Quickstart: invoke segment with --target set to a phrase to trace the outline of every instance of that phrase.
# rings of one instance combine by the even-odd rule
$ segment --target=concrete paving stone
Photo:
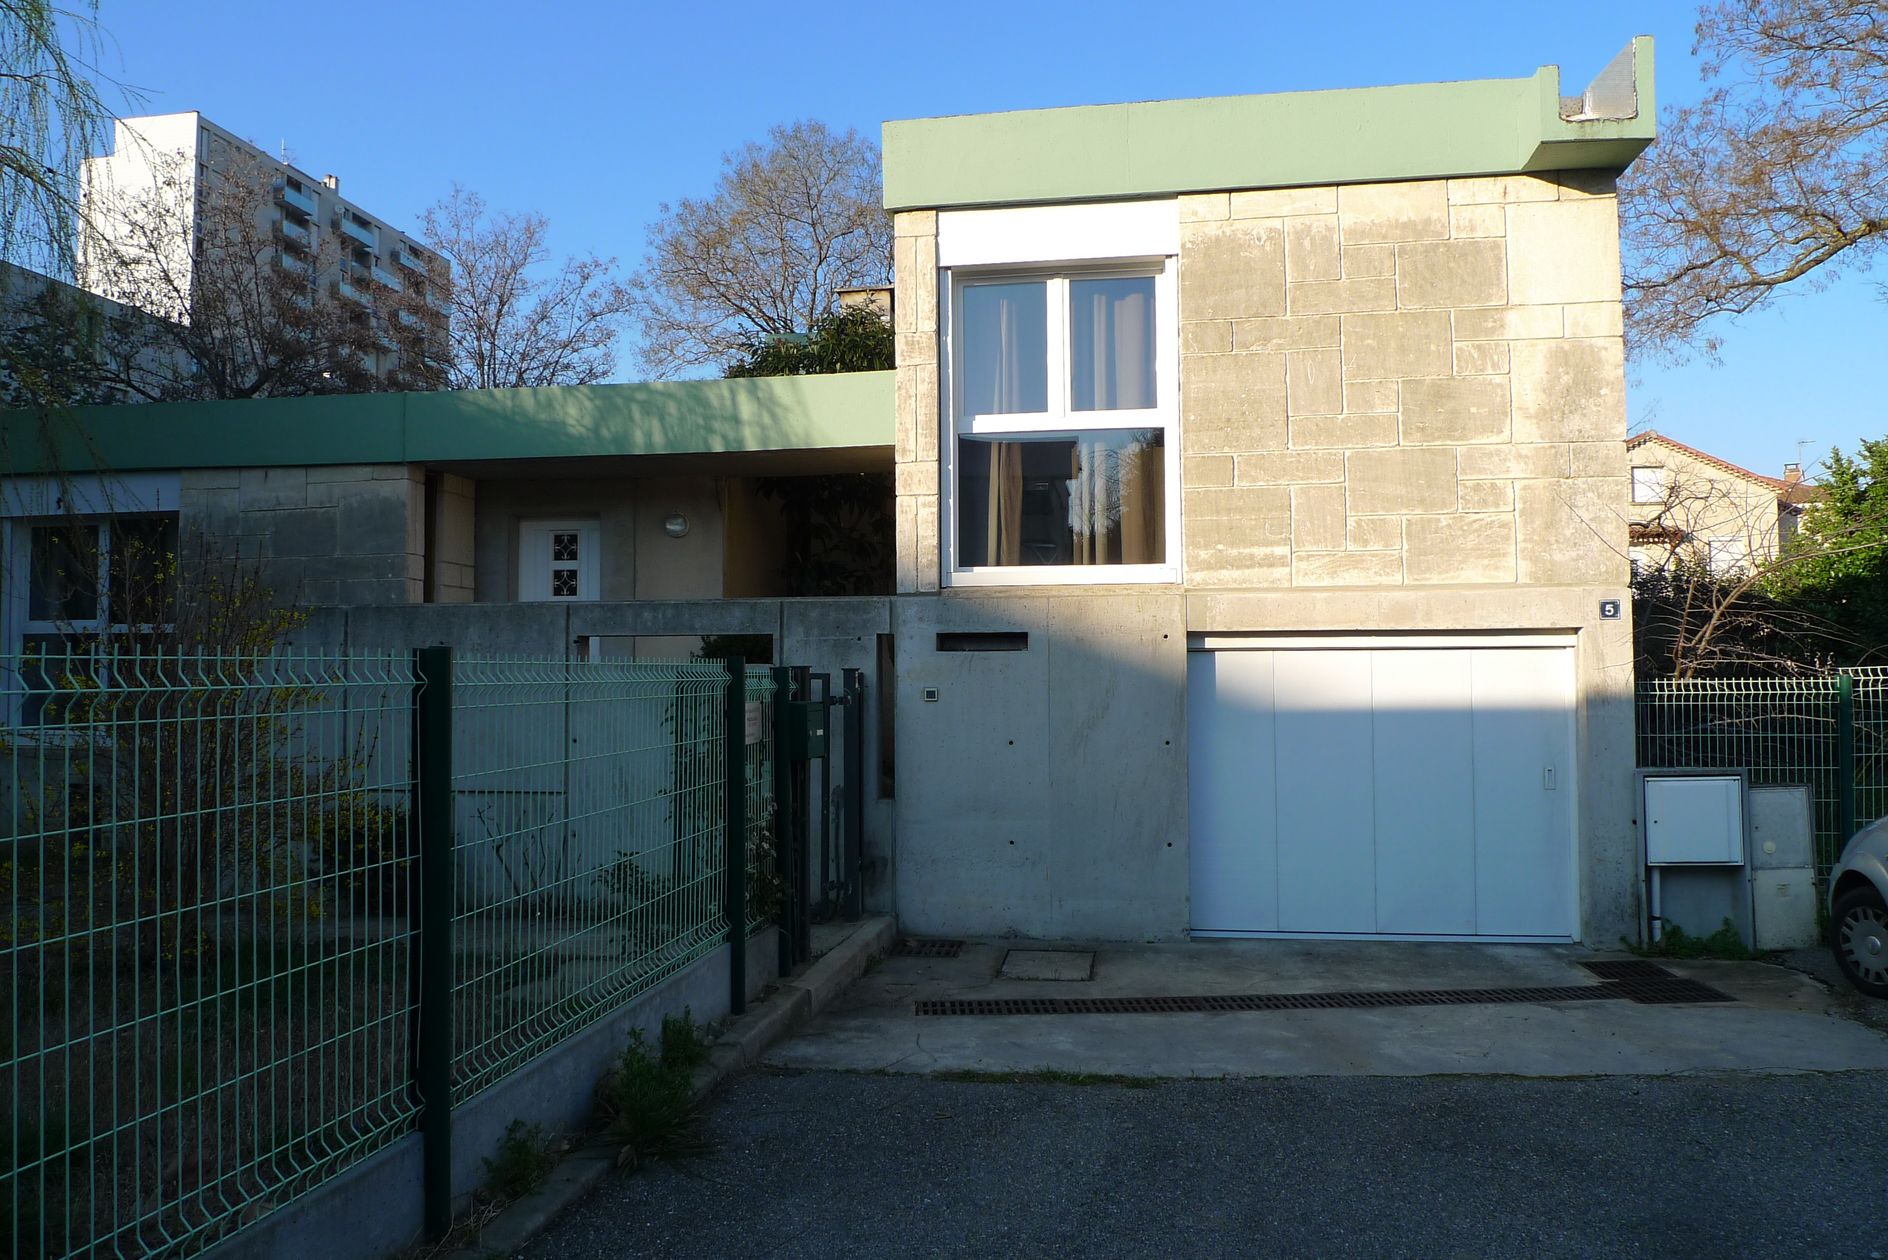
[[[1043,985],[1002,976],[1002,959],[1015,942],[971,941],[956,959],[888,958],[796,1036],[773,1047],[762,1062],[780,1068],[909,1072],[1054,1070],[1167,1077],[1494,1074],[1542,1077],[1735,1071],[1888,1070],[1888,1037],[1847,1017],[1848,1011],[1827,988],[1792,970],[1755,963],[1668,963],[1669,970],[1717,986],[1738,1001],[1707,1006],[1659,1006],[1617,1001],[1162,1015],[915,1016],[912,1005],[921,999],[1041,997]],[[1606,956],[1575,946],[1229,940],[1160,945],[1030,942],[1028,947],[1082,949],[1095,954],[1093,980],[1081,989],[1082,997],[1526,987],[1598,983],[1578,963]]]

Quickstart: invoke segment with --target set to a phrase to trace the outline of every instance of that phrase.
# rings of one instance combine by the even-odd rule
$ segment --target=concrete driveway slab
[[[801,1034],[773,1049],[763,1062],[782,1068],[909,1072],[970,1071],[1009,1072],[1052,1071],[1167,1077],[1483,1074],[1545,1077],[1726,1071],[1771,1072],[1888,1069],[1888,1036],[1848,1019],[1821,984],[1792,970],[1751,963],[1664,963],[1672,972],[1710,984],[1737,999],[1729,1003],[1669,1006],[1607,1001],[1224,1013],[1016,1016],[916,1016],[913,1005],[921,999],[1099,996],[1119,997],[1533,987],[1599,983],[1577,964],[1608,956],[1576,947],[1358,942],[1218,941],[1170,945],[1028,944],[1029,948],[1093,951],[1093,980],[1086,982],[1012,980],[1001,975],[1002,960],[1016,942],[971,941],[957,958],[889,957]]]

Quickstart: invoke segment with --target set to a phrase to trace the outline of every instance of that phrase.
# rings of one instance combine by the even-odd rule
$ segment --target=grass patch
[[[1139,1089],[1151,1088],[1161,1083],[1158,1077],[1122,1074],[1079,1072],[1042,1068],[1028,1071],[991,1071],[964,1069],[941,1071],[930,1074],[933,1079],[966,1083],[1012,1084],[1047,1084],[1073,1086],[1108,1086]]]
[[[632,1030],[628,1045],[616,1066],[604,1080],[599,1091],[607,1139],[617,1147],[617,1165],[633,1167],[652,1159],[679,1159],[705,1155],[711,1148],[700,1130],[700,1115],[693,1084],[694,1069],[706,1058],[707,1045],[688,1013],[679,1019],[665,1018],[658,1051],[652,1055],[640,1029]]]
[[[680,1016],[664,1015],[660,1030],[660,1060],[663,1065],[676,1071],[691,1073],[708,1062],[710,1043],[705,1029],[694,1022],[691,1009],[686,1009]]]
[[[541,1186],[555,1165],[557,1157],[556,1147],[540,1125],[528,1123],[521,1119],[514,1119],[507,1128],[494,1155],[483,1160],[486,1193],[508,1201],[520,1198]]]
[[[1746,946],[1733,923],[1727,917],[1717,930],[1706,936],[1697,936],[1687,933],[1675,924],[1666,924],[1657,943],[1641,945],[1622,940],[1622,944],[1630,952],[1641,957],[1686,960],[1700,960],[1704,959],[1746,961],[1762,959],[1765,955]]]

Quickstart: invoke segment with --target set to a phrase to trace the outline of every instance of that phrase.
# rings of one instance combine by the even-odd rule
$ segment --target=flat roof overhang
[[[1652,37],[1640,35],[1578,96],[1561,97],[1559,68],[1545,65],[1529,77],[1062,108],[887,122],[883,127],[884,205],[893,210],[1109,200],[1198,192],[1592,169],[1622,170],[1654,139],[1656,118]]]
[[[71,408],[48,412],[0,411],[0,474],[101,473],[175,469],[415,463],[445,469],[514,469],[513,475],[536,475],[518,464],[568,469],[577,463],[633,459],[647,468],[706,460],[725,471],[734,466],[719,457],[774,454],[752,466],[803,467],[826,472],[878,461],[859,452],[894,446],[894,372],[886,371],[827,375],[422,393],[388,393]]]

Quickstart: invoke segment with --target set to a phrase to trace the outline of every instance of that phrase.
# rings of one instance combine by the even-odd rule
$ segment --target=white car
[[[1858,990],[1873,997],[1888,998],[1888,817],[1860,830],[1847,845],[1830,876],[1831,943],[1840,971]]]

